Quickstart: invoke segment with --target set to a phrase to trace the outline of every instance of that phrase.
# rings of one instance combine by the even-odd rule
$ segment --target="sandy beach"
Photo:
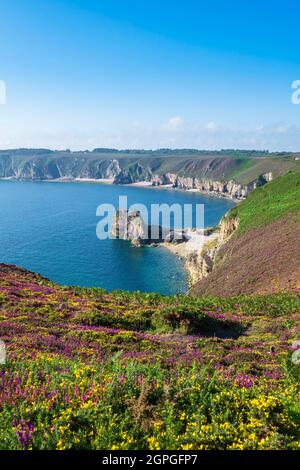
[[[169,250],[176,256],[183,260],[184,264],[189,276],[189,285],[191,286],[203,276],[201,265],[203,261],[201,254],[202,254],[206,246],[215,240],[217,244],[217,240],[220,234],[216,231],[209,235],[204,235],[203,230],[191,229],[187,229],[185,232],[189,239],[188,241],[180,243],[171,243],[163,242],[161,246]]]
[[[215,240],[218,236],[217,231],[209,235],[204,235],[203,230],[192,229],[188,228],[185,232],[189,239],[188,241],[180,243],[171,243],[165,242],[161,244],[168,249],[181,258],[185,258],[194,253],[200,253],[205,245],[210,241]]]

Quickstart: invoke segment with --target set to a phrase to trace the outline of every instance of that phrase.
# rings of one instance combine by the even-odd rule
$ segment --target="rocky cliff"
[[[9,155],[0,155],[0,178],[8,178],[20,180],[38,180],[75,179],[85,178],[94,179],[114,179],[121,171],[119,163],[117,159],[93,160],[89,160],[83,157],[73,158],[68,157],[52,158],[39,157],[22,159],[14,158]]]
[[[199,242],[190,250],[187,242],[185,250],[177,250],[177,254],[181,255],[185,263],[189,276],[191,286],[207,277],[213,271],[215,264],[215,260],[219,250],[230,238],[238,227],[239,220],[237,218],[225,217],[220,222],[219,226],[209,229],[204,230],[204,235],[198,234]]]
[[[115,184],[131,184],[136,182],[147,181],[152,181],[152,172],[150,168],[146,166],[144,166],[139,163],[136,163],[126,169],[120,169],[119,173],[115,176],[114,181]]]
[[[70,180],[91,179],[95,180],[110,179],[116,184],[130,184],[144,181],[151,182],[153,186],[168,186],[185,190],[194,190],[239,200],[243,199],[255,188],[263,185],[273,178],[299,166],[299,162],[290,157],[232,158],[226,155],[218,156],[205,155],[193,156],[188,155],[176,156],[154,156],[125,154],[116,151],[116,154],[99,149],[102,153],[84,151],[80,152],[21,149],[15,150],[0,151],[0,178],[4,178],[28,180]]]
[[[147,242],[148,236],[148,227],[144,222],[139,211],[129,212],[125,210],[119,210],[116,215],[111,227],[111,236],[115,238],[129,241],[136,246],[141,246]]]
[[[170,185],[175,188],[186,190],[196,190],[201,192],[210,193],[224,197],[229,197],[233,199],[244,199],[252,191],[257,187],[264,185],[267,182],[272,180],[272,172],[268,172],[261,175],[256,179],[248,184],[240,184],[232,180],[227,182],[215,181],[208,179],[196,177],[185,177],[170,173],[160,176],[156,174],[152,181],[154,186],[166,185]]]
[[[134,246],[141,247],[147,245],[155,245],[166,242],[172,244],[182,243],[188,240],[188,239],[183,231],[175,230],[169,228],[165,228],[160,226],[148,225],[144,221],[140,211],[128,211],[124,209],[117,210],[117,212],[111,226],[110,233],[112,237],[123,240],[130,241]]]

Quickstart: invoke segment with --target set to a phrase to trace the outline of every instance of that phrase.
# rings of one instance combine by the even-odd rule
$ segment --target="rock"
[[[173,173],[167,173],[162,175],[162,184],[165,185],[171,185],[175,186],[176,185],[177,175]]]
[[[233,160],[222,158],[216,158],[194,162],[190,162],[188,167],[184,159],[178,168],[178,173],[171,172],[159,173],[159,169],[168,167],[167,157],[162,167],[162,161],[145,159],[147,163],[141,158],[137,161],[107,157],[91,157],[85,152],[73,153],[69,151],[55,152],[44,150],[24,149],[20,150],[4,151],[0,152],[0,178],[9,178],[27,180],[49,180],[60,179],[64,180],[83,179],[113,179],[115,184],[130,184],[145,181],[152,182],[153,186],[169,185],[179,189],[187,190],[192,189],[236,200],[242,200],[254,189],[272,180],[272,173],[268,172],[261,175],[253,181],[247,184],[240,184],[233,180],[225,181],[220,181],[221,175],[226,174]],[[107,155],[117,151],[112,149]],[[97,149],[103,153],[105,149]],[[187,172],[187,177],[181,174]]]
[[[139,211],[135,211],[129,212],[124,209],[122,209],[117,212],[115,219],[112,224],[110,233],[115,238],[121,239],[129,241],[134,245],[139,247],[146,245],[157,246],[161,243],[165,242],[172,243],[179,243],[186,242],[188,238],[184,231],[166,229],[160,226],[154,226],[146,225]]]
[[[144,166],[139,163],[135,163],[127,168],[120,171],[120,172],[115,178],[114,183],[117,184],[131,184],[135,182],[147,181],[151,181],[153,176],[151,171],[150,168]]]
[[[134,181],[132,177],[128,171],[123,169],[115,178],[114,180],[114,184],[132,184]]]
[[[166,231],[166,233],[163,238],[163,240],[164,242],[177,244],[180,243],[187,242],[189,239],[188,235],[186,234],[184,230],[175,230],[177,229],[168,231]]]
[[[138,246],[142,246],[148,237],[148,228],[145,224],[141,216],[139,211],[129,212],[124,209],[118,211],[114,220],[111,227],[111,235],[116,238],[131,241],[134,245]]]

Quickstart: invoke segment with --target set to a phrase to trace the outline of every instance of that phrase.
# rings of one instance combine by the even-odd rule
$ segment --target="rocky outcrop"
[[[139,246],[143,245],[147,241],[148,235],[148,228],[144,222],[139,211],[129,212],[125,210],[119,210],[116,215],[111,227],[111,235],[116,238],[129,241],[133,243],[134,245]]]
[[[117,184],[131,184],[136,182],[147,181],[151,181],[152,177],[152,173],[150,168],[144,166],[139,163],[135,163],[135,164],[128,167],[129,168],[122,169],[116,177],[115,176],[114,183]]]
[[[166,242],[173,244],[181,243],[187,241],[187,238],[183,232],[172,230],[158,226],[147,225],[144,221],[140,211],[129,211],[122,209],[118,211],[112,223],[110,233],[112,237],[129,241],[135,246],[140,247],[147,245],[155,245]]]
[[[192,285],[201,279],[207,276],[212,270],[213,264],[211,258],[207,255],[202,255],[198,252],[194,251],[184,258],[185,265],[189,274],[189,284]]]
[[[160,176],[156,174],[151,183],[155,186],[164,185],[171,185],[175,188],[186,190],[195,190],[203,192],[239,200],[246,198],[249,193],[255,189],[255,188],[264,184],[272,179],[272,173],[267,173],[262,175],[256,180],[246,185],[240,184],[232,180],[227,182],[216,181],[204,179],[198,177],[180,176],[168,172],[167,174]]]
[[[219,226],[211,229],[207,229],[204,231],[207,238],[200,251],[198,248],[185,254],[184,259],[190,278],[190,284],[192,285],[207,277],[213,271],[216,258],[220,249],[230,238],[237,229],[239,224],[239,219],[236,217],[232,217],[229,213],[221,219]]]
[[[68,157],[53,159],[45,157],[37,157],[33,159],[23,160],[13,159],[8,155],[4,156],[2,155],[0,159],[0,178],[8,178],[20,180],[46,180],[67,179],[71,180],[76,179],[114,179],[121,171],[119,163],[117,159],[97,160],[88,160],[85,158],[74,158]]]

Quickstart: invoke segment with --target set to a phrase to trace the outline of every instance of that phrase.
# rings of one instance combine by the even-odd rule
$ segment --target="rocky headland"
[[[179,155],[161,150],[161,154],[152,152],[136,153],[116,152],[110,152],[106,149],[97,149],[92,152],[53,151],[42,149],[19,149],[0,151],[0,178],[30,181],[56,181],[109,182],[120,185],[125,184],[136,184],[157,187],[169,187],[181,190],[198,191],[202,193],[226,197],[236,200],[243,200],[256,188],[262,186],[274,178],[300,166],[299,161],[293,155],[281,156],[254,155],[237,157],[235,152],[231,151],[232,155],[226,151],[192,153],[182,151],[184,155]]]
[[[160,228],[161,236],[154,240],[148,237],[149,229],[143,225],[140,214],[134,214],[129,217],[128,234],[127,239],[137,246],[150,245],[164,247],[182,259],[188,272],[192,293],[200,295],[235,295],[245,293],[268,293],[281,289],[300,289],[300,262],[299,239],[300,235],[299,212],[299,171],[289,173],[257,189],[245,200],[229,211],[222,219],[217,227],[200,230],[189,228],[184,230],[182,239],[178,240],[174,233],[166,233]],[[141,241],[142,235],[146,233],[147,241]]]
[[[153,247],[162,247],[167,249],[184,261],[184,263],[189,275],[189,285],[193,284],[210,273],[213,267],[214,254],[225,238],[224,231],[221,226],[210,229],[199,229],[187,228],[183,230],[167,229],[160,226],[152,226],[145,223],[141,214],[139,211],[133,211],[119,210],[116,215],[112,223],[110,233],[112,237],[128,241],[136,247],[152,246]]]
[[[144,220],[140,211],[128,211],[124,209],[118,210],[114,219],[111,224],[110,235],[114,238],[120,239],[131,242],[135,247],[152,246],[158,246],[163,243],[176,244],[184,243],[188,241],[188,236],[185,231],[164,228],[159,225],[147,225]]]

